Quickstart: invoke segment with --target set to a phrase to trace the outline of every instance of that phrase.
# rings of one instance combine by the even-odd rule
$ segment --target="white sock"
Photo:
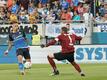
[[[83,70],[82,72],[81,70],[80,74],[84,74]]]

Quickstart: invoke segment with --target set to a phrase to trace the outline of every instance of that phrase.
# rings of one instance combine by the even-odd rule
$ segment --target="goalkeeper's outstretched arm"
[[[52,39],[49,43],[45,44],[41,44],[41,46],[40,44],[41,48],[47,47],[51,45],[54,45],[56,42],[55,38],[53,41]]]

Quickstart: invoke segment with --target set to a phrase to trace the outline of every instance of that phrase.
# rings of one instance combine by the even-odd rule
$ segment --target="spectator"
[[[49,11],[51,8],[50,4],[48,3],[47,2],[46,7]]]
[[[83,3],[79,2],[78,5],[77,10],[81,17],[83,14],[84,8],[83,7]]]
[[[66,0],[69,4],[70,7],[73,6],[73,0]]]
[[[73,21],[74,19],[74,21],[79,20],[81,20],[81,18],[78,12],[79,11],[74,11]]]
[[[19,18],[19,22],[22,23],[27,23],[28,21],[28,16],[25,11],[21,12],[20,13]]]
[[[38,7],[37,8],[39,13],[42,13],[43,9],[43,7],[41,3],[38,3]]]
[[[61,18],[61,20],[71,20],[72,18],[69,12],[65,9],[62,13]]]
[[[28,10],[29,0],[18,0],[18,4],[24,8],[24,10]]]
[[[99,10],[99,12],[100,16],[104,16],[105,9],[103,4],[101,4]]]
[[[11,12],[12,13],[17,14],[19,10],[19,6],[16,4],[16,0],[13,0],[13,3],[11,4],[13,4],[10,10]]]
[[[35,8],[33,13],[35,18],[37,21],[38,23],[41,17],[40,16],[37,8]]]
[[[105,11],[104,15],[101,19],[100,22],[105,23],[107,23],[107,11]]]
[[[95,21],[98,22],[102,21],[101,20],[101,17],[103,17],[98,14],[100,13],[96,13]]]
[[[11,13],[9,20],[10,22],[14,21],[18,21],[17,16],[13,13]]]
[[[46,5],[48,1],[49,0],[40,0],[40,2],[42,5]]]
[[[49,10],[47,9],[45,5],[44,4],[43,9],[41,17],[42,15],[42,19],[44,19],[44,21],[49,13]]]
[[[10,10],[13,4],[13,0],[7,0],[7,6],[8,10]]]
[[[7,0],[0,0],[0,6],[5,6]]]
[[[65,0],[63,0],[62,5],[61,3],[62,8],[67,9],[69,7],[69,3]]]
[[[78,6],[79,0],[73,0],[73,3],[75,7]]]
[[[34,6],[37,7],[39,3],[39,0],[34,0]]]
[[[36,21],[35,17],[33,13],[29,14],[29,22],[30,24],[34,24]]]
[[[67,10],[70,15],[71,15],[71,20],[73,16],[74,15],[72,10],[73,9],[69,8]]]
[[[53,10],[50,10],[49,14],[47,16],[46,20],[50,22],[53,22],[55,19],[55,13],[54,15]]]
[[[56,2],[53,2],[52,8],[56,13],[61,7],[58,1],[54,1]]]
[[[34,8],[33,3],[29,3],[28,10],[28,14],[30,14],[34,12]]]
[[[5,20],[6,16],[5,12],[4,7],[0,7],[0,20]]]
[[[60,14],[61,18],[61,20],[66,20],[66,16],[65,18],[67,11],[67,10],[62,9]]]
[[[25,11],[23,6],[20,6],[19,13]]]
[[[83,18],[85,22],[86,26],[90,27],[89,26],[88,24],[90,24],[91,21],[92,23],[93,17],[93,16],[91,12],[89,12],[89,8],[88,6],[86,10],[85,8],[85,13],[83,14]]]
[[[9,22],[11,13],[11,11],[8,11],[6,15],[6,19],[8,23]]]

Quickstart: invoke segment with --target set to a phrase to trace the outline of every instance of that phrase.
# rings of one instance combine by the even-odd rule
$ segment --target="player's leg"
[[[50,54],[49,53],[47,57],[50,64],[53,70],[53,75],[58,75],[59,73],[59,72],[53,59],[62,60],[64,60],[62,56],[62,53],[60,52],[58,53]]]
[[[31,61],[31,57],[29,51],[29,49],[28,48],[24,48],[23,51],[23,55],[25,59],[25,62],[30,62],[30,67],[29,67],[30,69],[32,64]]]
[[[85,76],[85,75],[78,64],[75,62],[70,62],[74,67],[80,74],[81,76]]]
[[[53,71],[56,71],[57,69],[56,65],[53,59],[55,59],[54,56],[54,54],[48,54],[47,58],[50,64],[53,69]]]
[[[24,71],[23,58],[23,50],[22,49],[18,49],[17,52],[18,63],[19,69],[22,75],[24,75]]]
[[[67,58],[67,59],[73,66],[81,75],[81,76],[85,76],[85,75],[82,71],[80,67],[74,60],[74,53],[72,53],[68,55]]]
[[[28,48],[24,48],[23,55],[26,61],[27,62],[31,62],[31,58],[30,53]]]

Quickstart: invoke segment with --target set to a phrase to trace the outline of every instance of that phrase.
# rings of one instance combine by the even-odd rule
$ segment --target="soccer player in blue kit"
[[[31,62],[31,56],[30,58],[29,48],[26,36],[23,30],[21,29],[19,29],[18,21],[13,21],[12,24],[12,29],[9,34],[8,47],[8,48],[4,53],[6,56],[11,49],[13,44],[15,46],[16,50],[16,54],[18,59],[18,63],[19,69],[22,75],[24,75],[25,74],[23,60],[23,56],[27,62]]]

